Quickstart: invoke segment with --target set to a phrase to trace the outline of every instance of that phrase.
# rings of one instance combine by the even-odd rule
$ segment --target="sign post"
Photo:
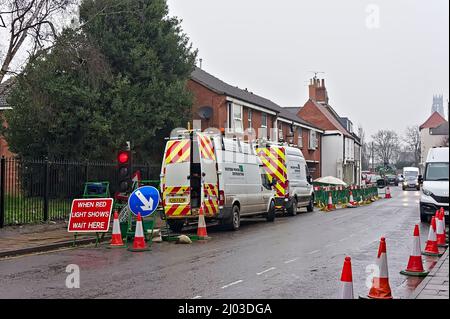
[[[97,238],[96,243],[97,248],[99,241],[99,233],[105,234],[109,229],[113,200],[112,198],[94,198],[92,199],[74,199],[72,203],[71,213],[69,218],[68,231],[74,233],[74,246],[76,241],[76,237],[78,233],[95,233]]]

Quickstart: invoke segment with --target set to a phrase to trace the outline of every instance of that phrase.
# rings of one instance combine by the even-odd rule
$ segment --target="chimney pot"
[[[326,80],[322,79],[322,87],[325,87],[325,81]]]

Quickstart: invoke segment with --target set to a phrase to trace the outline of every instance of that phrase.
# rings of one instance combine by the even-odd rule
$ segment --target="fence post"
[[[48,159],[45,160],[44,173],[44,190],[43,209],[43,219],[44,221],[48,221],[48,217],[49,195],[49,164],[50,166]]]
[[[4,156],[3,155],[1,159],[0,170],[0,228],[4,228],[5,214],[5,188],[6,182],[5,184],[6,168],[6,160]]]

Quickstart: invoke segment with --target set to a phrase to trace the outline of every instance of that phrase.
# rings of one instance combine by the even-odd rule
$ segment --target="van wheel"
[[[308,213],[309,212],[313,212],[314,210],[314,198],[315,197],[311,196],[308,206],[306,208]]]
[[[238,205],[234,205],[232,209],[231,220],[228,225],[228,229],[230,230],[237,231],[240,227],[240,210]]]
[[[423,207],[420,207],[420,218],[421,222],[425,223],[429,223],[430,222],[430,218],[428,214],[425,213]]]
[[[275,216],[276,214],[274,201],[271,201],[268,212],[267,211],[266,220],[269,222],[273,222],[275,220]]]
[[[297,209],[298,204],[297,199],[294,197],[292,200],[290,207],[287,210],[288,214],[291,216],[296,216],[297,214],[298,207]]]
[[[180,233],[184,225],[184,221],[176,220],[168,220],[167,223],[169,226],[170,230],[176,233]]]

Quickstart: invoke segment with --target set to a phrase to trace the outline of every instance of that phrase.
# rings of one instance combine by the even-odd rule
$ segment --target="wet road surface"
[[[88,247],[9,259],[0,261],[0,298],[7,298],[325,298],[336,298],[338,290],[340,274],[345,256],[351,256],[355,296],[366,295],[369,289],[366,285],[369,274],[365,269],[375,263],[380,236],[386,236],[390,283],[395,298],[406,298],[422,279],[402,276],[399,271],[405,268],[411,251],[413,227],[417,222],[420,226],[422,248],[426,241],[429,225],[420,223],[418,205],[420,191],[402,191],[396,188],[392,192],[393,198],[389,200],[380,200],[368,206],[323,213],[316,209],[313,213],[302,213],[294,217],[278,217],[273,224],[260,219],[243,221],[241,230],[234,232],[208,230],[212,239],[206,242],[195,242],[191,245],[178,245],[166,242],[152,245],[152,252],[132,253],[126,250]],[[80,267],[80,289],[66,289],[66,266],[74,263]],[[432,267],[438,258],[424,257],[426,267]]]

